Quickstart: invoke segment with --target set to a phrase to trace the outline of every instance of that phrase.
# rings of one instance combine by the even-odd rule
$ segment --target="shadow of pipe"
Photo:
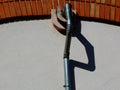
[[[72,59],[70,61],[71,77],[71,83],[72,81],[71,85],[72,83],[71,87],[72,85],[72,90],[76,90],[75,77],[75,70],[74,72],[75,67],[90,71],[92,72],[95,71],[96,67],[95,64],[94,49],[93,45],[81,34],[81,22],[79,22],[78,25],[78,27],[77,27],[75,32],[73,32],[73,36],[77,38],[78,39],[80,43],[82,43],[85,48],[86,54],[87,54],[88,62],[87,64],[82,62],[77,61]]]

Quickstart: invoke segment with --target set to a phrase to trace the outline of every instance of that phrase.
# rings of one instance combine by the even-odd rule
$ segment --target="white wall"
[[[64,84],[63,58],[64,44],[65,40],[65,36],[61,34],[53,28],[51,21],[52,20],[39,20],[35,21],[24,21],[5,24],[0,25],[0,90],[64,90],[63,86]],[[71,49],[71,53],[70,58],[75,61],[72,62],[74,62],[78,61],[75,65],[74,63],[75,70],[74,68],[75,84],[76,90],[119,90],[120,88],[119,84],[120,82],[120,69],[119,71],[120,65],[120,40],[119,42],[120,36],[120,27],[116,26],[98,23],[92,22],[88,22],[82,21],[81,26],[81,31],[82,35],[78,35],[78,38],[74,37],[72,39]],[[89,60],[92,64],[87,64],[88,62]],[[90,56],[88,61],[87,55]],[[96,67],[93,66],[95,60],[95,65]]]

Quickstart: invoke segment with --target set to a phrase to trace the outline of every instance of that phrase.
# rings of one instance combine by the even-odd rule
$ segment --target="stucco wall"
[[[64,84],[63,58],[64,44],[65,40],[65,36],[61,34],[53,28],[50,18],[49,20],[25,21],[11,23],[5,24],[0,25],[0,90],[64,90],[63,86]],[[119,82],[120,83],[120,55],[120,27],[111,25],[92,22],[82,21],[81,24],[81,30],[79,26],[79,30],[75,32],[82,32],[74,35],[72,39],[71,48],[71,52],[70,56],[72,63],[73,69],[72,67],[72,72],[74,89],[79,90],[120,90]]]

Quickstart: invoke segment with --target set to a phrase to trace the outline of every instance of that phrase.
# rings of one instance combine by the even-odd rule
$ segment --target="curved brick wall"
[[[77,11],[79,16],[86,17],[90,17],[94,18],[107,20],[115,22],[120,22],[120,1],[118,0],[85,0],[87,1],[83,0],[0,0],[0,19],[4,19],[12,17],[27,16],[34,16],[39,15],[41,16],[46,15],[50,15],[50,11],[52,8],[56,8],[59,4],[63,9],[64,4],[70,2],[72,5],[74,10],[75,9]]]

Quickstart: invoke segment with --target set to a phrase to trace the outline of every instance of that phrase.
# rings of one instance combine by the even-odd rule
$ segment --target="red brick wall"
[[[68,0],[60,0],[58,3],[58,0],[54,0],[54,2],[51,1],[53,0],[0,0],[0,19],[8,18],[13,17],[24,16],[41,15],[50,15],[50,12],[51,8],[56,8],[59,4],[63,9],[64,3],[64,2],[67,3],[70,1]],[[90,17],[104,19],[117,22],[120,22],[120,1],[118,0],[85,0],[87,1],[83,0],[79,0],[73,1],[75,0],[70,0],[71,5],[72,3],[72,8],[76,10],[77,11],[79,16],[88,17]]]

